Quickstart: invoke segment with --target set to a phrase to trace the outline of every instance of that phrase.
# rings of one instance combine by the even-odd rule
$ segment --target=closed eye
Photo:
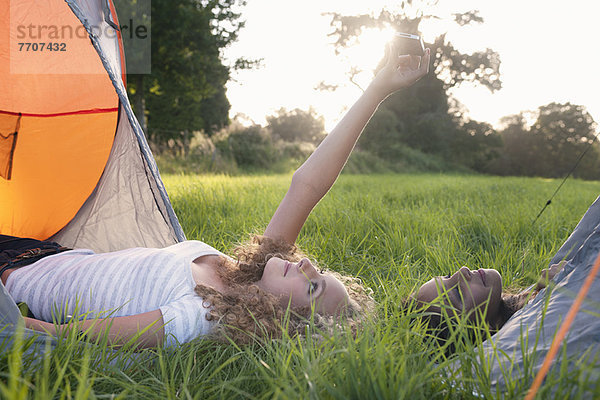
[[[459,286],[458,284],[454,287],[453,292],[457,302],[457,304],[462,304],[462,300],[460,291]]]
[[[308,293],[309,296],[313,294],[317,290],[318,286],[319,286],[317,282],[312,282],[312,280],[309,284]]]

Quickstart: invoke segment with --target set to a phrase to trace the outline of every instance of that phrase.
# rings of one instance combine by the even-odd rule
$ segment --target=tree
[[[557,177],[564,176],[575,163],[577,159],[586,149],[595,138],[596,125],[593,119],[583,106],[569,103],[561,104],[555,102],[539,107],[537,119],[531,128],[531,133],[535,135],[541,152],[540,156],[541,164],[545,171],[540,171],[540,175],[545,176]],[[597,151],[590,151],[580,169],[574,172],[574,176],[600,176],[597,172],[591,175],[591,171],[586,171],[586,167],[594,169],[598,169],[598,164],[593,162],[598,159]]]
[[[457,149],[457,145],[452,145],[452,141],[465,136],[457,134],[461,129],[469,126],[468,122],[451,114],[449,108],[449,90],[465,82],[470,82],[481,85],[493,92],[502,88],[499,74],[500,58],[495,51],[488,49],[470,54],[460,53],[443,33],[425,46],[431,48],[432,60],[431,73],[409,88],[398,92],[388,98],[380,108],[379,113],[390,111],[395,115],[398,121],[397,130],[381,140],[388,139],[381,147],[392,146],[399,141],[427,153],[439,154],[448,159],[455,159],[451,152]],[[419,33],[420,22],[439,17],[431,13],[427,14],[423,11],[426,7],[424,2],[417,3],[410,0],[399,2],[397,10],[383,9],[378,13],[353,16],[331,14],[331,25],[334,29],[331,35],[335,40],[336,52],[340,52],[351,44],[366,29],[384,29],[389,28],[408,33]],[[484,22],[476,10],[452,15],[459,26]],[[358,144],[362,147],[369,147],[365,143],[371,140],[366,133]],[[351,78],[358,71],[355,66],[351,66]],[[382,59],[375,72],[382,67]],[[332,87],[323,83],[320,87]]]
[[[367,126],[365,128],[362,137],[368,138],[359,142],[358,147],[363,150],[366,150],[379,157],[386,160],[392,160],[398,158],[402,153],[404,145],[398,140],[395,144],[388,139],[393,136],[402,128],[400,122],[395,114],[391,111],[387,109],[382,109],[373,115]]]
[[[311,107],[307,111],[296,108],[296,109],[289,111],[284,108],[279,109],[276,114],[266,117],[269,129],[274,138],[289,142],[309,142],[315,144],[319,143],[325,137],[324,118],[316,114],[315,110]]]
[[[450,146],[451,146],[450,153],[452,156],[448,158],[453,162],[464,165],[471,169],[481,172],[486,172],[491,162],[500,156],[500,152],[502,145],[501,137],[491,125],[487,123],[470,120],[460,124],[458,128],[454,133]]]
[[[225,154],[231,154],[237,166],[244,168],[257,168],[268,169],[273,167],[273,163],[277,161],[278,157],[278,151],[273,145],[272,140],[267,131],[259,125],[254,125],[247,127],[236,127],[230,132],[225,141],[216,143]]]
[[[436,37],[433,43],[426,44],[432,51],[433,73],[424,78],[442,80],[444,91],[465,82],[471,82],[483,85],[492,91],[500,90],[502,84],[499,75],[500,59],[498,53],[488,48],[484,51],[476,52],[470,55],[461,53],[446,38],[446,33]],[[335,44],[338,53],[345,47],[349,46],[365,29],[386,29],[391,28],[397,31],[419,34],[419,26],[423,21],[431,19],[440,19],[439,15],[425,14],[426,2],[414,2],[410,0],[400,1],[396,11],[385,9],[381,10],[378,15],[372,14],[366,14],[355,16],[349,16],[331,12],[331,26],[335,29],[330,35],[336,39]],[[455,22],[462,27],[474,23],[484,23],[483,18],[479,16],[478,11],[474,11],[453,14]],[[357,72],[361,71],[355,67],[351,66]],[[381,63],[377,69],[382,68]]]
[[[504,175],[521,175],[551,177],[557,178],[565,176],[575,165],[578,159],[585,153],[577,169],[573,172],[573,176],[588,179],[600,179],[600,153],[598,145],[594,145],[597,125],[583,106],[567,103],[563,104],[551,103],[539,107],[536,113],[536,121],[529,126],[523,113],[506,117],[502,120],[505,126],[500,132],[503,142],[502,155],[491,168],[491,172]]]
[[[530,127],[527,123],[526,116],[522,113],[514,115],[506,116],[501,119],[502,128],[499,133],[502,141],[502,146],[499,157],[490,164],[489,168],[489,172],[499,175],[515,175],[519,176],[528,175],[535,175],[534,171],[537,169],[538,162],[535,157],[539,152],[534,136],[530,132]]]
[[[245,25],[240,19],[240,14],[233,11],[235,7],[244,6],[245,0],[152,0],[152,73],[148,75],[133,75],[129,77],[129,93],[141,121],[148,120],[147,134],[151,142],[162,146],[170,140],[175,140],[183,152],[187,150],[194,131],[202,131],[209,136],[228,124],[228,114],[230,106],[225,93],[225,84],[230,79],[230,69],[251,67],[253,63],[246,60],[237,60],[233,66],[225,66],[221,59],[221,50],[237,39],[238,32]]]

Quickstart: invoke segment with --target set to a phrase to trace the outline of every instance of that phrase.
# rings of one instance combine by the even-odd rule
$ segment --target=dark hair
[[[428,304],[423,303],[412,296],[410,296],[403,301],[401,307],[404,312],[410,319],[412,324],[420,323],[424,325],[425,331],[424,341],[432,341],[437,344],[440,348],[444,348],[444,351],[447,357],[456,352],[456,342],[461,340],[460,336],[454,338],[457,340],[449,341],[453,333],[458,326],[458,319],[454,309],[450,307],[444,307],[439,309]],[[476,331],[471,324],[466,324],[467,341],[473,342],[476,336]]]
[[[505,323],[519,310],[524,307],[527,302],[538,294],[538,290],[534,290],[532,291],[528,291],[517,294],[508,293],[503,295],[500,304],[499,312],[500,318],[499,322],[497,326],[492,328],[496,331],[500,330]]]
[[[408,313],[413,321],[420,320],[425,324],[427,337],[429,339],[434,339],[437,344],[441,347],[445,347],[445,351],[448,356],[452,354],[456,351],[456,346],[454,342],[448,343],[452,333],[458,326],[457,314],[450,309],[443,310],[435,310],[429,305],[420,302],[412,296],[410,296],[402,302],[401,307],[407,315]],[[537,290],[524,292],[517,294],[508,293],[502,295],[499,307],[499,322],[494,326],[488,325],[489,329],[492,334],[497,332],[517,311],[524,307],[528,300],[537,295]],[[473,343],[478,334],[482,333],[480,328],[473,324],[466,324],[466,335],[455,338],[459,341],[464,338]]]

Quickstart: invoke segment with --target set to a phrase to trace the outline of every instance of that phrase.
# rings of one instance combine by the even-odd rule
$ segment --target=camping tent
[[[124,55],[120,33],[112,29],[119,26],[112,0],[54,0],[41,2],[34,0],[1,0],[0,19],[0,234],[54,240],[68,247],[89,248],[99,252],[139,246],[162,247],[186,239],[168,198],[143,132],[133,113],[126,93]]]

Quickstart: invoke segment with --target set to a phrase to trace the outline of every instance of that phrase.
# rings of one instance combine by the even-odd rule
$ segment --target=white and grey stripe
[[[200,256],[212,254],[224,255],[201,241],[185,241],[163,249],[145,248],[134,248],[108,253],[95,254],[92,250],[78,249],[46,257],[30,265],[15,271],[9,276],[6,287],[15,301],[26,303],[36,318],[46,321],[53,321],[53,310],[60,310],[62,315],[71,315],[79,317],[85,314],[89,318],[101,316],[125,316],[138,314],[158,309],[162,312],[168,345],[186,342],[209,331],[212,324],[206,320],[207,309],[202,305],[202,299],[194,293],[195,284],[191,269],[191,262]]]

